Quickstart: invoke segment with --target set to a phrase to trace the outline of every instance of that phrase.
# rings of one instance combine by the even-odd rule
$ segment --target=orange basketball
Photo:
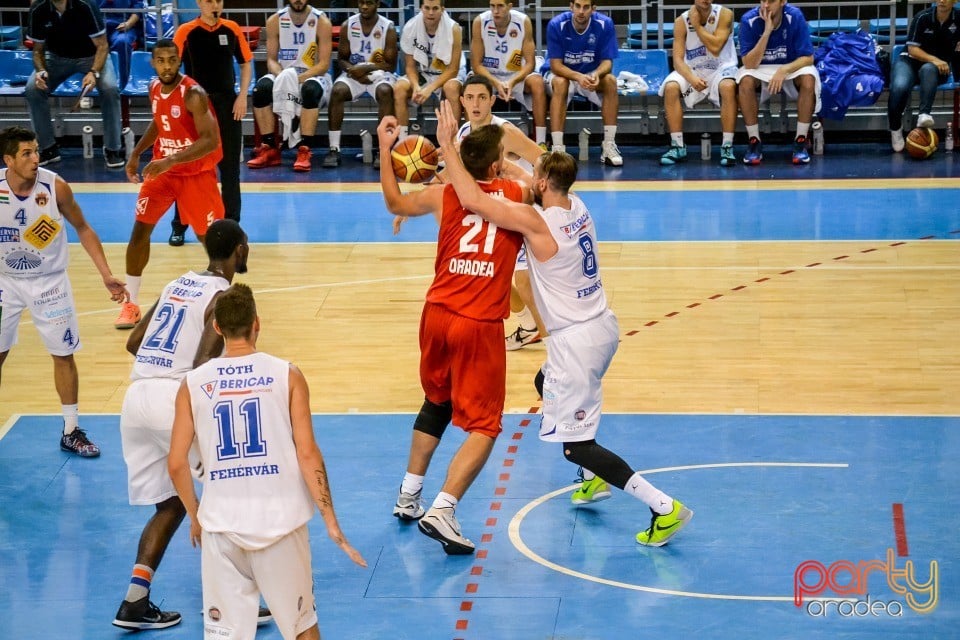
[[[420,183],[431,179],[437,171],[439,158],[437,147],[423,136],[416,135],[406,137],[398,142],[391,151],[392,166],[395,174],[399,180],[410,183]]]
[[[911,130],[905,141],[905,147],[910,156],[916,159],[924,159],[929,157],[936,151],[938,142],[938,137],[935,131],[930,128],[918,128]]]

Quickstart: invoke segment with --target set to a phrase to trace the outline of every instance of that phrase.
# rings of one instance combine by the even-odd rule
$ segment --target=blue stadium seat
[[[956,82],[951,73],[946,82],[939,85],[938,87],[938,91],[946,91],[953,90],[958,87]],[[894,46],[891,55],[891,66],[896,63],[907,46],[898,44]],[[920,85],[915,85],[914,90],[918,89]]]
[[[79,97],[81,94],[81,87],[84,74],[80,73],[76,73],[69,77],[54,90],[50,95],[57,97]],[[110,52],[110,57],[116,75],[119,75],[119,60],[117,52]],[[94,96],[98,95],[97,87],[96,87],[87,95]]]
[[[613,61],[612,73],[616,76],[623,70],[643,77],[648,86],[647,95],[656,95],[669,72],[668,55],[666,49],[650,49],[646,50],[626,49],[620,49],[618,58]]]
[[[24,93],[27,81],[34,69],[32,58],[32,51],[26,50],[0,50],[0,95],[20,95]]]
[[[0,26],[0,49],[19,49],[21,42],[22,34],[20,26]]]
[[[150,63],[152,53],[147,51],[133,51],[131,58],[129,76],[127,83],[120,93],[124,96],[133,97],[144,97],[148,96],[150,82],[156,75],[154,70]]]

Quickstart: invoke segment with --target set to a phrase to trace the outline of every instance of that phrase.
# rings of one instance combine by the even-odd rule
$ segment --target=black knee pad
[[[414,430],[420,431],[437,439],[441,439],[446,428],[449,424],[452,418],[452,403],[449,401],[439,404],[433,403],[427,399],[425,399],[414,423]]]
[[[586,466],[590,469],[590,466],[584,464],[584,459],[593,462],[591,454],[596,452],[595,449],[597,445],[595,440],[578,442],[567,442],[563,443],[563,454],[566,460],[580,466]]]
[[[262,77],[255,84],[253,95],[253,108],[262,108],[272,106],[273,80],[268,77]]]
[[[605,480],[609,484],[621,489],[625,487],[627,481],[634,473],[631,467],[616,454],[610,451],[593,440],[578,442],[563,442],[563,455],[569,461],[591,471]]]
[[[301,87],[301,108],[306,109],[318,109],[323,96],[323,88],[319,82],[314,80],[307,80]]]
[[[538,369],[534,379],[534,385],[537,392],[541,400],[543,396],[544,378],[545,379],[542,369]]]

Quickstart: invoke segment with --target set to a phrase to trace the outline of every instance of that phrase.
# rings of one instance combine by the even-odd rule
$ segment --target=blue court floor
[[[313,569],[321,631],[327,639],[610,639],[654,637],[729,639],[752,638],[955,638],[960,624],[960,544],[958,540],[960,417],[607,415],[599,439],[647,474],[649,480],[695,509],[695,519],[671,544],[659,549],[641,548],[632,539],[649,519],[645,506],[617,491],[611,500],[585,508],[568,503],[576,468],[563,460],[558,447],[538,442],[536,415],[509,415],[491,460],[457,511],[465,533],[478,544],[476,556],[445,557],[438,544],[390,515],[403,467],[413,415],[315,415],[315,433],[328,461],[335,503],[344,531],[370,562],[366,571],[351,564],[328,540],[318,518],[312,524]],[[105,452],[99,460],[81,460],[55,449],[59,417],[20,417],[0,442],[0,608],[6,612],[4,638],[111,639],[128,635],[110,625],[127,583],[139,532],[152,510],[127,505],[117,416],[88,416],[84,425]],[[199,552],[190,547],[185,526],[177,534],[154,580],[153,598],[184,615],[181,626],[148,634],[160,638],[199,638],[202,633]],[[438,450],[424,493],[435,493],[459,434],[452,431]],[[280,638],[276,628],[268,624],[257,638]],[[793,604],[799,580],[803,606]],[[797,579],[800,564],[810,565]]]

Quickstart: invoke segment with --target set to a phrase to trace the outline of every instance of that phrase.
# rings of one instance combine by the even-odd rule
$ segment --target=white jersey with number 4
[[[199,275],[191,271],[169,283],[162,292],[136,355],[131,375],[132,380],[151,378],[167,378],[180,379],[194,367],[195,356],[204,331],[206,310],[216,294],[228,288],[230,284],[224,277],[217,275]]]
[[[14,277],[29,277],[64,272],[68,262],[67,237],[64,229],[65,221],[58,208],[55,189],[57,174],[44,168],[39,168],[34,188],[27,197],[21,198],[14,194],[6,179],[7,169],[3,167],[0,171],[0,273]]]
[[[317,31],[318,23],[324,15],[322,11],[311,8],[302,25],[298,26],[293,22],[288,7],[278,12],[279,22],[279,44],[278,61],[283,70],[294,66],[298,73],[302,73],[317,64],[319,56],[317,41]]]
[[[480,15],[480,23],[484,52],[482,65],[498,78],[503,79],[509,79],[521,70],[523,63],[523,54],[522,49],[525,36],[525,14],[511,8],[510,13],[510,21],[502,36],[498,31],[491,11],[486,11]]]
[[[527,261],[537,307],[548,331],[552,334],[571,326],[599,317],[608,307],[600,276],[597,252],[597,245],[594,222],[587,208],[577,196],[570,194],[571,208],[551,207],[540,211],[558,245],[558,252],[546,262],[539,262],[527,245]]]
[[[271,545],[310,520],[313,514],[314,504],[300,471],[293,439],[289,403],[290,363],[265,353],[255,353],[245,356],[213,359],[187,374],[186,378],[200,453],[205,472],[203,491],[198,516],[204,531],[226,534],[236,545],[249,550],[261,549]]]

